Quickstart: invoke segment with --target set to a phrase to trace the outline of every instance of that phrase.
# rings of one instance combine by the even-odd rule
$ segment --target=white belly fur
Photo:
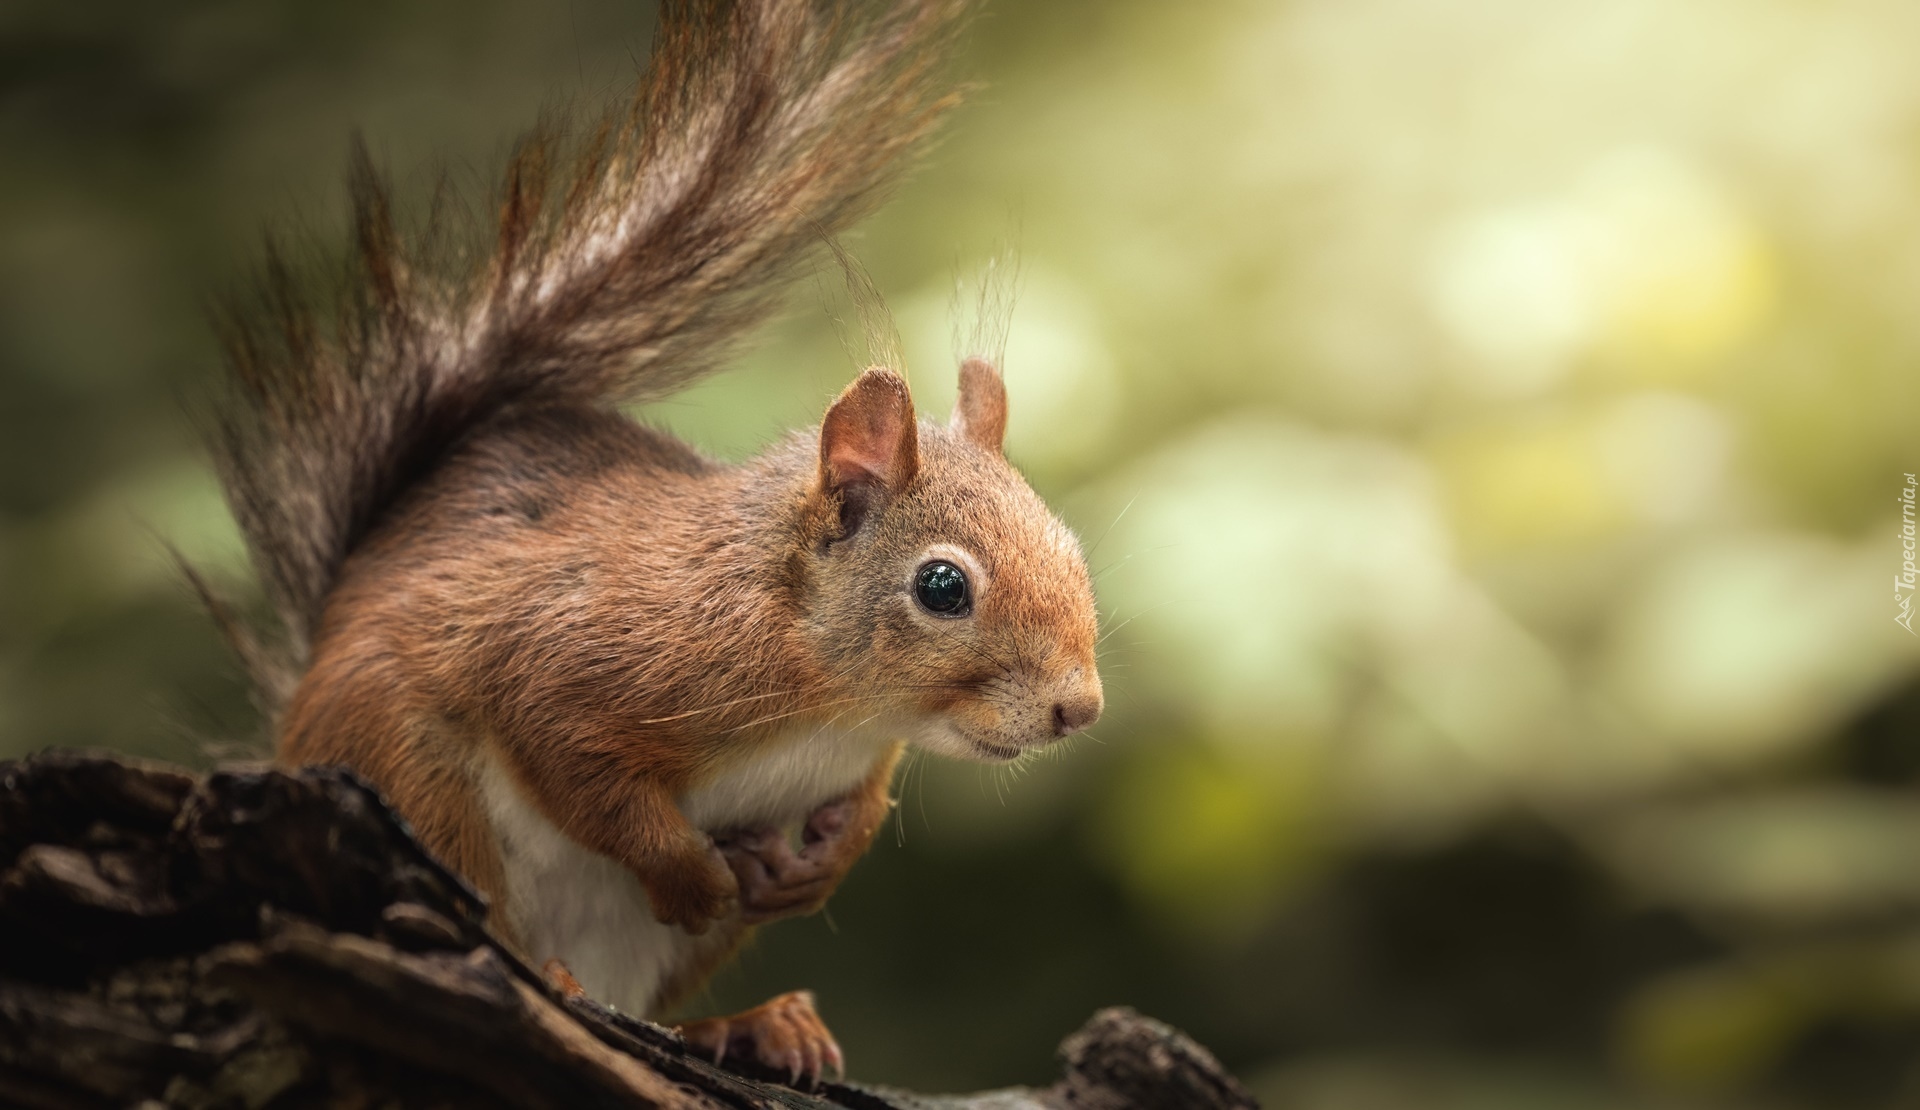
[[[629,1013],[646,1016],[663,981],[704,940],[654,919],[643,884],[619,863],[573,842],[525,798],[497,757],[489,754],[478,769],[480,786],[500,851],[506,890],[505,914],[535,964],[559,958],[593,998]],[[905,732],[897,723],[842,730],[807,727],[766,743],[750,761],[729,769],[677,800],[693,826],[708,831],[767,824],[788,827],[863,780],[891,739]]]

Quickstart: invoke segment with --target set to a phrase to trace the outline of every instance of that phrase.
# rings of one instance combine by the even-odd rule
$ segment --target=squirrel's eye
[[[946,561],[932,561],[922,566],[916,575],[915,592],[920,603],[929,611],[937,615],[955,617],[965,615],[968,609],[968,583],[965,574],[957,567]]]

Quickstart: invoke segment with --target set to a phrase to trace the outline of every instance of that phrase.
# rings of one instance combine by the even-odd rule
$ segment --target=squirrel
[[[219,475],[287,642],[269,646],[218,605],[215,612],[257,679],[286,764],[345,764],[378,786],[427,846],[488,896],[502,935],[562,984],[639,1016],[656,1016],[698,987],[759,923],[818,910],[887,818],[892,774],[906,746],[966,760],[1007,762],[1091,725],[1102,711],[1094,597],[1080,545],[1001,454],[1008,402],[994,353],[964,358],[950,422],[919,420],[899,366],[867,368],[827,408],[821,422],[740,465],[722,465],[618,408],[669,394],[719,366],[819,247],[867,213],[959,96],[937,77],[970,0],[737,0],[667,4],[633,103],[569,146],[550,127],[521,142],[508,166],[490,246],[476,248],[441,221],[406,235],[363,148],[353,155],[354,266],[339,293],[316,302],[271,251],[258,303],[225,319],[230,387],[211,436]],[[741,1014],[681,1025],[691,1044],[819,1079],[843,1058],[804,991]]]

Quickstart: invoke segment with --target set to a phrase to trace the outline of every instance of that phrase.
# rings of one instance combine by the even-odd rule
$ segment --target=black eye
[[[969,608],[968,579],[959,568],[946,561],[932,561],[922,566],[916,575],[915,592],[920,603],[932,613],[944,616],[964,616]]]

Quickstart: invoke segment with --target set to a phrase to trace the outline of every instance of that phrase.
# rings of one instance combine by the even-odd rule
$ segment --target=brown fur
[[[269,326],[235,332],[236,397],[221,440],[228,493],[291,638],[287,700],[278,727],[287,762],[348,764],[382,787],[426,843],[498,901],[506,897],[500,854],[474,778],[483,759],[498,759],[520,792],[571,840],[621,863],[644,883],[657,918],[697,932],[726,917],[737,885],[710,837],[689,823],[675,799],[752,759],[781,731],[885,713],[947,722],[951,754],[1003,760],[1091,722],[1100,709],[1092,593],[1078,545],[1000,455],[1006,394],[991,360],[967,361],[953,427],[917,422],[905,381],[888,369],[868,370],[838,398],[821,424],[741,466],[723,466],[610,410],[612,402],[664,393],[703,371],[772,304],[773,289],[811,242],[867,211],[894,166],[952,97],[930,87],[937,44],[957,22],[959,0],[911,0],[874,16],[792,0],[749,0],[700,12],[671,4],[632,119],[602,129],[549,202],[549,142],[532,139],[511,168],[493,261],[472,283],[438,279],[397,241],[381,191],[359,174],[361,284],[330,339],[276,282]],[[968,562],[977,600],[962,620],[931,615],[913,599],[914,568],[935,548]],[[884,817],[896,746],[857,787],[857,819],[835,873],[853,865]],[[665,995],[692,990],[746,935],[737,925],[715,930],[664,986]]]

